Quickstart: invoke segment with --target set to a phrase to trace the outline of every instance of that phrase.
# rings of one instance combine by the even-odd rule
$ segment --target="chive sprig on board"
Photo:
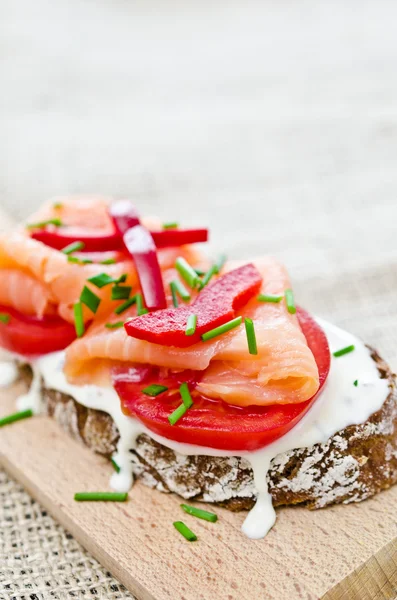
[[[240,316],[231,320],[224,324],[204,333],[201,337],[203,341],[207,341],[212,339],[229,331],[238,326],[242,324],[242,317]]]
[[[27,409],[27,410],[15,412],[0,419],[0,427],[11,424],[11,423],[24,419],[28,418],[33,416],[34,412],[30,409]]]

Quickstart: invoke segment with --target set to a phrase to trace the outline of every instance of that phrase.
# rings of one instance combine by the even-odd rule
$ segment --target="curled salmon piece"
[[[87,264],[70,262],[67,255],[30,237],[34,229],[26,226],[58,218],[74,236],[77,241],[80,234],[88,230],[99,235],[114,233],[114,227],[108,214],[108,209],[111,199],[100,197],[78,197],[74,198],[59,198],[47,203],[27,219],[26,223],[13,232],[0,235],[0,304],[14,308],[25,314],[41,317],[48,314],[56,314],[70,323],[74,322],[73,306],[79,299],[84,286],[88,287],[102,300],[94,317],[100,319],[115,310],[120,302],[111,300],[111,285],[100,289],[86,281],[104,272],[115,279],[125,274],[127,279],[123,284],[137,289],[138,280],[133,261],[125,252],[117,253],[119,260],[114,264]],[[179,248],[169,248],[157,251],[160,268],[165,269],[172,266],[178,256],[183,256],[190,261],[197,261],[199,255],[189,245]],[[94,318],[92,312],[84,305],[83,315],[86,322]],[[159,219],[152,218],[147,220],[149,225],[159,225]]]
[[[258,352],[256,356],[249,354],[245,329],[243,325],[209,341],[201,341],[187,348],[163,346],[128,336],[123,328],[111,329],[105,327],[105,321],[95,323],[88,331],[85,337],[72,343],[66,353],[65,373],[71,382],[76,384],[95,383],[102,385],[110,385],[110,369],[115,366],[137,363],[169,368],[176,371],[191,370],[201,371],[196,390],[205,397],[219,398],[231,404],[243,406],[252,405],[288,404],[303,402],[314,396],[319,387],[318,369],[313,355],[300,328],[296,315],[289,312],[284,299],[278,303],[258,302],[256,296],[239,311],[239,315],[254,320]],[[270,256],[252,261],[263,276],[261,294],[282,295],[291,286],[286,268]],[[122,315],[123,320],[137,316],[134,307]],[[165,271],[162,278],[169,280],[176,276],[174,272]],[[227,263],[225,272],[245,263]],[[111,321],[116,321],[121,319],[116,316]]]

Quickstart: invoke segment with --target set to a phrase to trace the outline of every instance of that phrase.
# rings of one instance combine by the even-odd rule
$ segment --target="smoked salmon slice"
[[[289,313],[284,299],[279,303],[263,303],[254,298],[238,313],[245,317],[249,317],[255,322],[258,356],[249,355],[245,330],[242,326],[207,342],[201,342],[186,348],[163,346],[128,336],[123,328],[111,329],[105,328],[105,321],[95,321],[84,337],[72,343],[66,352],[65,372],[69,380],[76,384],[95,383],[99,385],[110,385],[110,371],[112,366],[129,363],[141,363],[181,371],[188,369],[202,371],[196,391],[210,398],[220,398],[229,403],[242,406],[255,404],[263,405],[304,402],[313,396],[319,388],[319,375],[314,357],[301,330],[296,315]],[[284,267],[270,256],[253,261],[263,277],[262,294],[282,295],[290,286],[289,277]],[[122,315],[124,320],[135,317],[137,311],[134,307]],[[175,271],[164,271],[163,278],[168,281],[175,277]],[[225,270],[235,268],[244,263],[228,263]],[[121,319],[114,315],[113,322]]]
[[[121,253],[122,259],[114,264],[86,264],[69,262],[67,257],[63,252],[49,247],[30,237],[31,231],[26,225],[45,222],[51,219],[58,219],[68,227],[68,233],[73,232],[76,240],[88,229],[99,234],[109,234],[115,230],[108,214],[110,199],[99,197],[79,197],[77,198],[59,198],[46,204],[15,232],[0,235],[0,304],[14,308],[25,314],[41,317],[47,314],[56,314],[72,324],[74,320],[73,306],[79,299],[83,288],[86,284],[101,300],[96,317],[101,318],[110,313],[118,306],[119,302],[111,300],[110,286],[99,289],[86,281],[104,272],[115,279],[126,273],[127,278],[124,284],[136,288],[138,280],[132,259]],[[187,260],[195,262],[200,258],[197,253],[190,245],[178,248],[169,248],[157,251],[161,270],[172,266],[178,256],[184,256]],[[84,321],[92,320],[93,314],[84,306]],[[159,226],[159,221],[154,218],[144,221],[149,225]]]

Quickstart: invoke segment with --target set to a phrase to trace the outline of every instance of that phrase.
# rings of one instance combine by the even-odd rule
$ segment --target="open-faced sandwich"
[[[303,504],[314,509],[336,503],[359,502],[397,481],[397,402],[394,376],[378,354],[349,333],[312,316],[296,305],[287,270],[275,258],[263,257],[244,262],[228,261],[223,257],[210,264],[194,244],[207,241],[207,229],[189,229],[141,217],[130,202],[80,198],[49,203],[23,227],[0,238],[0,343],[7,359],[20,365],[19,373],[32,381],[29,393],[18,403],[23,416],[46,409],[71,435],[112,460],[115,467],[110,486],[121,493],[130,490],[134,475],[150,486],[164,492],[174,492],[186,499],[216,503],[232,510],[250,509],[242,530],[252,538],[264,537],[275,522],[274,505]],[[10,367],[3,364],[1,372],[6,383]]]

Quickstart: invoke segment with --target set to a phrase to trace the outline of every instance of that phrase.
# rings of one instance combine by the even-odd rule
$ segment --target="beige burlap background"
[[[229,2],[116,2],[112,0],[55,2],[48,0],[2,0],[0,26],[2,57],[0,69],[1,109],[0,182],[1,208],[23,217],[45,199],[54,194],[95,191],[133,197],[142,211],[155,212],[165,218],[210,225],[213,235],[211,251],[225,250],[232,256],[246,257],[267,251],[277,255],[288,265],[300,304],[350,330],[378,348],[397,370],[397,89],[395,69],[397,63],[396,4],[387,0],[318,2],[256,2],[252,0]],[[56,600],[98,598],[109,600],[132,597],[8,476],[0,473],[0,600]]]

